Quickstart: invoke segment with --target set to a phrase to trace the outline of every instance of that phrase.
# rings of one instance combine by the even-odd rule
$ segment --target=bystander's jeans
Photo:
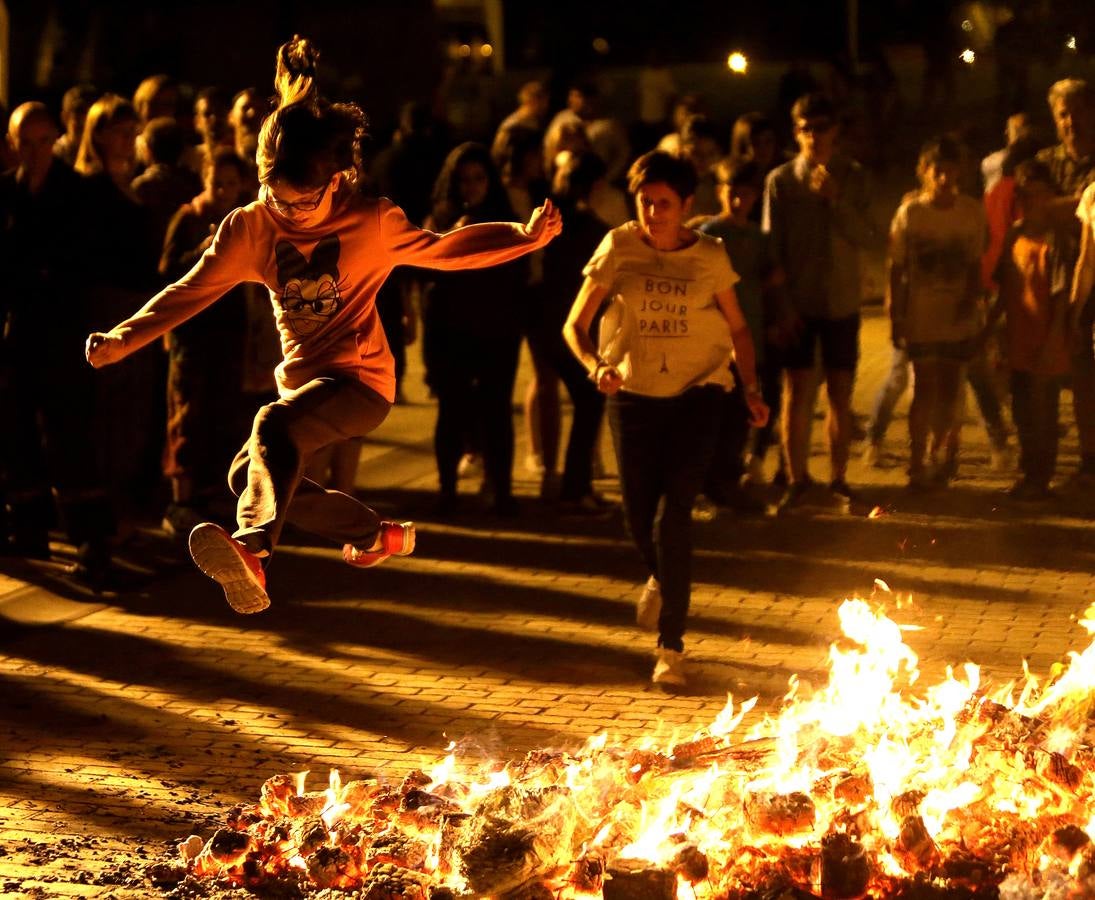
[[[907,351],[903,348],[893,347],[890,368],[885,380],[876,395],[867,429],[868,442],[877,445],[881,444],[891,423],[895,407],[908,388],[910,379],[911,367]]]

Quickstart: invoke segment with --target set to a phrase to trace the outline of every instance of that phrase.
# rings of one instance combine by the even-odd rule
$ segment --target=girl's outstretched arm
[[[96,368],[117,362],[180,325],[210,305],[239,283],[262,280],[253,260],[253,245],[247,223],[240,210],[236,210],[224,220],[212,244],[187,274],[152,298],[133,316],[115,326],[107,333],[92,333],[86,341],[85,354],[89,363]]]
[[[527,224],[509,223],[482,223],[457,228],[444,234],[439,234],[416,227],[407,220],[401,209],[385,200],[381,204],[379,213],[381,234],[393,265],[410,265],[429,269],[452,270],[487,267],[512,260],[544,246],[562,230],[561,216],[550,200],[534,210]]]

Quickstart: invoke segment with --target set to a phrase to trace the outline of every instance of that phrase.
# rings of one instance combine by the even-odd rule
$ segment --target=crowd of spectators
[[[818,386],[826,388],[830,492],[852,501],[847,469],[857,422],[850,403],[860,351],[861,259],[866,251],[886,252],[894,361],[867,424],[864,462],[878,465],[894,406],[913,380],[907,461],[910,490],[944,490],[961,465],[960,408],[968,379],[992,441],[994,466],[1011,467],[1006,394],[1020,454],[1011,495],[1019,501],[1051,501],[1054,478],[1088,493],[1095,489],[1095,362],[1092,355],[1095,198],[1095,91],[1079,78],[1057,81],[1047,94],[1058,140],[1038,141],[1033,110],[1016,111],[1006,122],[1006,146],[979,162],[956,135],[940,134],[923,145],[916,169],[919,187],[905,195],[890,225],[873,220],[872,183],[856,120],[822,91],[780,99],[790,118],[745,110],[728,130],[705,114],[702,98],[667,92],[629,128],[590,79],[576,81],[554,115],[545,83],[529,81],[491,139],[451,145],[432,105],[408,101],[389,142],[379,136],[358,190],[392,198],[415,224],[440,233],[474,222],[523,221],[549,196],[562,211],[564,231],[548,248],[489,270],[442,272],[397,268],[376,299],[398,378],[404,378],[407,348],[419,341],[437,414],[435,442],[440,514],[518,514],[511,486],[515,463],[540,477],[540,499],[572,514],[602,515],[609,506],[593,488],[609,371],[625,364],[626,352],[609,361],[607,345],[630,341],[627,321],[603,325],[591,368],[565,339],[585,279],[602,288],[586,326],[613,315],[606,249],[634,217],[635,159],[653,149],[684,163],[692,177],[674,182],[690,228],[721,242],[732,268],[741,316],[756,354],[744,376],[738,359],[724,399],[701,410],[711,423],[712,462],[671,499],[702,519],[724,506],[748,515],[763,510],[756,489],[771,476],[782,485],[778,512],[799,508],[816,488],[807,465]],[[272,370],[280,356],[263,291],[246,284],[124,365],[96,372],[84,363],[83,336],[122,319],[201,259],[227,213],[257,197],[256,145],[268,102],[257,88],[189,90],[164,74],[138,84],[131,99],[82,84],[67,91],[58,110],[36,100],[15,106],[7,126],[7,172],[0,179],[1,342],[0,347],[0,545],[5,554],[46,559],[51,529],[62,527],[78,551],[76,575],[98,585],[109,574],[112,545],[136,523],[155,521],[174,536],[230,509],[223,473],[247,434],[252,411],[275,394]],[[312,478],[352,492],[361,441],[333,446],[313,462]],[[1078,471],[1058,473],[1059,395],[1070,389],[1082,452]],[[515,462],[512,401],[522,341],[527,342],[535,372],[523,401],[528,456]],[[560,383],[573,405],[572,426],[561,454]],[[459,479],[479,475],[484,499],[470,508]],[[1010,374],[1003,392],[986,369],[990,352]],[[629,416],[651,428],[653,405],[640,403]],[[679,327],[671,285],[663,325]],[[664,246],[663,263],[672,269],[674,247]],[[765,460],[779,443],[778,471]],[[756,394],[772,414],[757,416]]]

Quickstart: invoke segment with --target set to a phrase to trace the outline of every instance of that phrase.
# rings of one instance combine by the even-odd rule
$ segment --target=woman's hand
[[[100,368],[114,363],[124,358],[125,354],[125,347],[123,337],[113,333],[100,333],[96,332],[88,336],[85,346],[85,355],[88,362],[95,368]]]
[[[562,222],[561,215],[550,199],[546,199],[543,205],[533,210],[528,223],[524,226],[527,234],[539,248],[544,246],[562,231]]]
[[[745,400],[749,410],[750,416],[750,425],[759,428],[764,427],[768,422],[770,411],[768,406],[764,401],[761,395],[755,389],[752,391],[747,391],[745,395]]]
[[[599,365],[593,374],[593,379],[598,391],[610,396],[618,392],[621,388],[623,384],[623,379],[620,373],[616,367],[609,365]]]

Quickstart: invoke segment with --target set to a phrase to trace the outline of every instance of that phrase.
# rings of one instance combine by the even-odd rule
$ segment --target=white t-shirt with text
[[[643,242],[638,222],[631,221],[607,233],[584,270],[584,274],[607,291],[623,317],[627,344],[619,361],[625,391],[648,396],[669,398],[697,385],[716,384],[728,390],[732,385],[730,365],[732,345],[729,325],[714,295],[730,288],[739,280],[720,239],[698,233],[695,243],[675,251],[660,251]]]

